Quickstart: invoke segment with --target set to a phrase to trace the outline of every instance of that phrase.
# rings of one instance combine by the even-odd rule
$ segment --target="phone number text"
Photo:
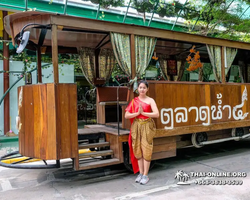
[[[243,181],[241,180],[195,180],[195,184],[198,185],[242,185],[243,183]]]

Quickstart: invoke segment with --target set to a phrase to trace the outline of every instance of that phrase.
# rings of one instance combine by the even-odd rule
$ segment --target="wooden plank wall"
[[[75,84],[52,84],[27,85],[19,87],[18,91],[23,90],[22,101],[22,105],[19,109],[19,114],[22,125],[19,131],[19,139],[20,153],[25,156],[47,160],[55,160],[65,158],[75,158],[78,153],[77,111],[77,93]]]
[[[165,158],[172,157],[176,156],[176,137],[174,136],[171,137],[155,138],[154,137],[153,145],[153,149],[152,160],[156,160]]]
[[[58,148],[58,155],[60,159],[65,158],[75,158],[78,153],[78,136],[77,113],[77,92],[76,85],[74,84],[58,84],[56,88],[56,105],[56,112],[57,116],[56,121],[57,127],[57,140],[59,143],[60,148]]]
[[[157,105],[161,116],[155,120],[157,128],[170,132],[175,130],[175,128],[187,127],[192,134],[192,127],[196,127],[196,130],[202,127],[202,131],[216,130],[228,128],[244,124],[244,126],[250,126],[250,113],[243,119],[238,120],[237,118],[233,117],[233,109],[236,105],[240,105],[242,103],[243,93],[246,88],[248,94],[250,94],[250,84],[226,84],[182,83],[156,82],[150,82],[149,87],[149,96],[155,99]],[[194,107],[199,108],[204,106],[209,107],[209,114],[206,110],[206,114],[210,116],[203,120],[198,115],[198,121],[196,121],[197,117],[195,108],[189,111],[189,107]],[[243,109],[237,109],[236,113],[238,117],[238,110],[242,110],[243,114],[250,112],[250,100],[246,100],[245,99]],[[179,114],[179,120],[183,115],[182,119],[186,117],[184,110],[175,111],[176,108],[183,108],[187,110],[187,121],[182,120],[181,122],[177,123],[177,114]],[[163,109],[173,109],[173,115],[167,124],[167,114],[171,112],[167,112]],[[222,119],[217,119],[213,118],[212,115],[217,116],[218,108],[222,111]],[[231,116],[228,108],[222,108],[226,105],[231,106]],[[210,108],[215,105],[216,111],[214,114]],[[182,129],[178,129],[178,134],[182,134]],[[210,122],[207,126],[202,123],[207,123]],[[171,129],[171,122],[173,122],[173,126]],[[206,116],[203,112],[202,117]],[[167,130],[164,127],[170,128]]]

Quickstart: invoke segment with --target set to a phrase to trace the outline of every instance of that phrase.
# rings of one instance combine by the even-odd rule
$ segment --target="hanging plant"
[[[190,48],[190,53],[187,58],[188,59],[186,59],[189,65],[189,68],[188,66],[187,71],[193,71],[199,68],[203,67],[203,65],[200,60],[200,58],[199,51],[197,51],[195,50],[195,46],[193,46],[191,50]]]
[[[148,13],[153,12],[155,4],[157,3],[157,0],[133,0],[132,2],[132,6],[139,12],[143,13],[148,12]]]

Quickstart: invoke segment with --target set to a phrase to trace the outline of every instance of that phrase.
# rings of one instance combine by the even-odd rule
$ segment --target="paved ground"
[[[158,161],[150,173],[150,182],[145,186],[134,183],[135,176],[126,171],[122,165],[92,170],[84,171],[80,174],[63,170],[36,170],[16,169],[0,168],[0,200],[13,199],[50,200],[77,200],[100,199],[162,199],[174,200],[178,199],[193,200],[215,200],[219,199],[226,200],[249,200],[250,194],[249,188],[250,182],[250,140],[237,142],[231,142],[220,144],[212,145],[199,149],[193,148],[178,150],[177,157]],[[199,177],[191,177],[184,183],[189,183],[189,185],[177,185],[178,181],[175,177],[176,171],[182,170],[190,176],[190,172],[242,172],[247,173],[247,177],[227,178],[204,178],[210,185],[197,185],[193,182],[204,179]],[[215,181],[222,180],[243,181],[243,185],[211,185]]]

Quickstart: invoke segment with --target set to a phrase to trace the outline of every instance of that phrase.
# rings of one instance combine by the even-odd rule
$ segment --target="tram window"
[[[227,75],[227,77],[226,77],[228,82],[230,82],[241,83],[241,79],[239,71],[239,66],[237,65],[232,65]]]

